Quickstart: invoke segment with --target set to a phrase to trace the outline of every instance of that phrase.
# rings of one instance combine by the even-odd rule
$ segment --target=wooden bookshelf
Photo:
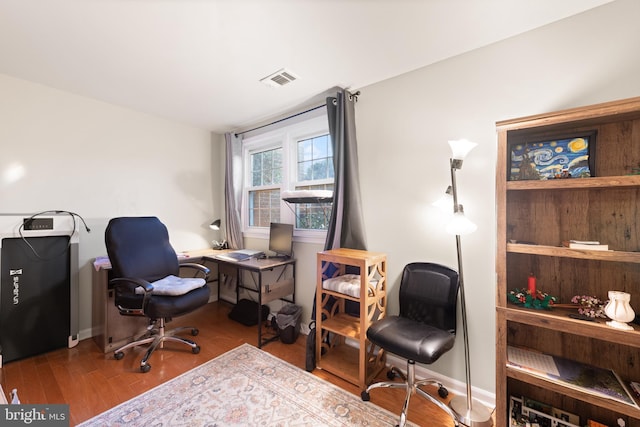
[[[640,164],[640,97],[505,121],[497,123],[498,153],[496,182],[497,228],[496,365],[496,425],[504,427],[508,425],[509,396],[525,396],[581,415],[583,425],[590,419],[612,426],[617,424],[617,417],[623,418],[627,427],[640,427],[640,411],[635,407],[584,393],[508,366],[507,346],[520,346],[613,371],[625,382],[640,381],[640,326],[634,325],[633,331],[622,331],[607,326],[604,319],[589,321],[572,319],[568,315],[578,309],[556,308],[549,310],[528,309],[509,303],[506,295],[510,290],[526,288],[528,275],[533,272],[537,279],[537,288],[558,298],[559,303],[568,304],[574,295],[587,295],[606,300],[609,289],[631,293],[631,305],[638,313],[640,306],[640,176],[631,174]],[[511,180],[510,163],[512,146],[524,142],[545,141],[593,131],[597,134],[590,153],[593,161],[592,177],[542,180]],[[609,251],[581,250],[562,247],[561,242],[572,239],[596,240],[609,246]]]

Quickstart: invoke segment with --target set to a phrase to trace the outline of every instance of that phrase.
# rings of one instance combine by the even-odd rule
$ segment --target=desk
[[[92,271],[92,335],[95,342],[104,353],[114,350],[145,333],[149,322],[146,317],[130,316],[124,316],[120,314],[114,303],[115,292],[109,283],[111,269],[109,263],[96,263]],[[189,262],[202,263],[212,270],[206,284],[211,287],[217,280],[217,274],[212,269],[218,264],[206,262],[204,256],[213,256],[224,251],[209,249],[186,252],[187,257],[179,257],[180,262]]]
[[[257,294],[258,298],[258,348],[267,343],[277,339],[277,335],[262,339],[262,304],[278,299],[295,304],[295,258],[270,258],[258,259],[252,258],[245,261],[231,261],[212,256],[204,255],[203,259],[218,263],[218,300],[220,300],[220,288],[227,278],[235,281],[236,304],[240,296],[240,289],[244,289]],[[242,279],[242,271],[249,272],[254,286],[247,286]],[[264,278],[265,273],[273,271],[277,273],[279,269],[276,279],[268,282]],[[287,270],[291,270],[290,277],[286,277]],[[290,295],[291,299],[284,298]]]

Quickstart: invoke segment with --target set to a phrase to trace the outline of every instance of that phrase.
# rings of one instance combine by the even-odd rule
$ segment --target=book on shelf
[[[625,385],[614,371],[589,365],[576,361],[518,347],[508,346],[507,351],[507,366],[524,371],[530,374],[594,396],[613,400],[640,409],[638,405]]]
[[[609,251],[608,244],[602,244],[598,241],[589,241],[571,240],[563,241],[562,244],[565,247],[572,249],[594,250],[605,251]]]

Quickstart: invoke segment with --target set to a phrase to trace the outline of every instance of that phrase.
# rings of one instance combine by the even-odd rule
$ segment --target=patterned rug
[[[311,374],[248,344],[244,344],[216,358],[107,411],[81,424],[82,427],[95,426],[210,426],[391,426],[396,424],[397,416],[369,402],[362,402],[360,397],[349,393]]]

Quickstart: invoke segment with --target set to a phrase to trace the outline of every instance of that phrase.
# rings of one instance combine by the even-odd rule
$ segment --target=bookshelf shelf
[[[591,188],[608,188],[631,187],[636,187],[640,186],[640,175],[625,175],[623,176],[595,177],[580,179],[564,179],[552,180],[530,181],[511,181],[506,183],[508,191],[543,190],[578,189]]]
[[[640,252],[620,251],[612,250],[606,251],[571,249],[558,246],[536,245],[527,244],[507,243],[507,252],[526,254],[531,254],[545,256],[561,257],[583,259],[597,260],[617,262],[640,263]]]
[[[551,380],[534,375],[513,367],[507,365],[506,372],[508,377],[542,388],[572,397],[572,398],[581,400],[589,404],[598,406],[614,412],[627,415],[636,418],[640,418],[640,410],[629,405],[612,400],[587,394],[583,392],[561,385]]]
[[[633,332],[619,330],[608,327],[605,323],[606,319],[596,319],[590,322],[570,318],[568,315],[577,311],[569,309],[536,310],[518,307],[509,303],[506,307],[498,307],[497,310],[509,322],[525,324],[547,329],[569,333],[586,337],[598,336],[601,340],[625,345],[640,348],[640,326],[636,325],[631,325],[635,328]]]

